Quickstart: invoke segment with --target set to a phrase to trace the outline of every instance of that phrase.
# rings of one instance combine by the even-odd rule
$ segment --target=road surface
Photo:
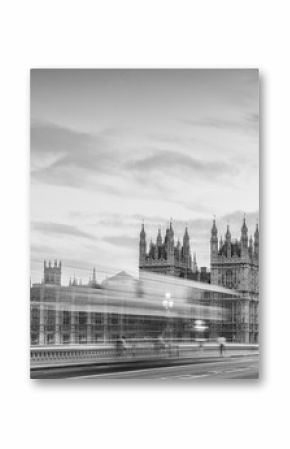
[[[82,376],[78,376],[78,378],[103,379],[158,379],[166,381],[167,380],[189,380],[193,381],[198,380],[227,379],[258,379],[258,372],[259,368],[258,364],[259,360],[257,355],[235,358],[225,357],[212,362],[188,364],[179,366],[172,366],[134,370],[94,375]]]
[[[231,356],[197,359],[191,361],[172,363],[169,362],[167,366],[154,366],[153,363],[146,366],[113,366],[106,367],[102,370],[98,366],[84,367],[66,367],[49,370],[37,370],[31,374],[31,378],[61,378],[84,379],[147,379],[174,380],[194,380],[231,379],[258,379],[259,363],[259,356],[256,354],[232,357]]]

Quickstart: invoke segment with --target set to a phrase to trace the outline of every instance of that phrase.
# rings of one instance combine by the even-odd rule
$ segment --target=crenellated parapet
[[[44,284],[61,285],[61,261],[58,262],[56,259],[53,264],[49,259],[48,264],[46,260],[44,262]]]

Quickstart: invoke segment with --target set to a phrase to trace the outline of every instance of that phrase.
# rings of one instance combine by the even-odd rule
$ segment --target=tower
[[[170,223],[169,228],[166,229],[165,242],[164,240],[165,246],[165,250],[166,258],[168,262],[168,264],[174,266],[174,233],[172,225],[172,224],[171,220]]]
[[[190,247],[190,240],[187,226],[186,226],[184,235],[183,240],[183,259],[185,267],[186,270],[191,269],[192,262],[191,258]]]
[[[210,249],[210,257],[211,261],[215,259],[218,255],[218,238],[217,236],[218,232],[215,219],[214,218],[213,223],[211,230]]]
[[[248,228],[247,228],[245,216],[244,215],[243,224],[241,230],[241,256],[242,258],[246,258],[248,255]]]
[[[253,256],[253,240],[252,235],[249,240],[249,255],[251,259]]]
[[[231,257],[231,235],[230,231],[229,224],[227,226],[227,230],[225,235],[226,251],[226,257],[229,258]]]
[[[57,285],[61,285],[61,262],[60,260],[58,264],[56,259],[53,265],[50,260],[47,266],[47,264],[45,260],[44,263],[44,284]]]
[[[241,239],[232,241],[229,225],[227,227],[224,242],[221,238],[216,258],[212,254],[216,254],[215,248],[216,240],[216,230],[214,225],[212,229],[211,238],[211,283],[236,290],[240,295],[227,302],[225,306],[228,310],[229,315],[233,321],[225,321],[226,326],[220,328],[219,332],[224,335],[227,339],[243,342],[250,342],[254,343],[258,341],[259,327],[258,319],[259,287],[258,277],[259,271],[259,262],[258,258],[259,246],[259,234],[257,226],[254,236],[254,246],[252,237],[248,238],[248,229],[244,215],[241,230]]]
[[[257,260],[258,262],[259,258],[259,233],[258,222],[256,225],[256,229],[254,235],[254,256]]]

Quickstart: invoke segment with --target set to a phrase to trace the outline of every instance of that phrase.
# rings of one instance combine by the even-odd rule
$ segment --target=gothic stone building
[[[147,252],[147,245],[145,229],[143,224],[140,232],[139,251],[139,271],[148,271],[168,275],[180,277],[210,283],[210,278],[209,273],[205,267],[202,267],[200,271],[198,269],[195,255],[192,257],[190,245],[190,239],[187,227],[185,229],[182,247],[179,239],[175,245],[172,221],[168,227],[163,241],[160,228],[159,227],[157,236],[156,243],[151,241]]]
[[[259,330],[258,314],[259,302],[259,232],[257,224],[254,236],[254,241],[252,237],[248,238],[248,229],[244,218],[241,230],[241,235],[240,240],[232,240],[230,230],[228,225],[224,242],[222,238],[218,244],[218,232],[215,219],[211,230],[210,251],[210,261],[211,283],[235,290],[240,293],[239,298],[225,302],[224,306],[228,309],[229,315],[229,320],[223,324],[222,333],[225,335],[232,335],[232,340],[248,343],[257,343]]]

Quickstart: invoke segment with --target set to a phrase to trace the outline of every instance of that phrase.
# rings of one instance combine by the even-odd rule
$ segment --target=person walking
[[[223,337],[219,337],[218,339],[219,349],[219,353],[220,357],[223,357],[224,355],[225,342],[225,338]]]

